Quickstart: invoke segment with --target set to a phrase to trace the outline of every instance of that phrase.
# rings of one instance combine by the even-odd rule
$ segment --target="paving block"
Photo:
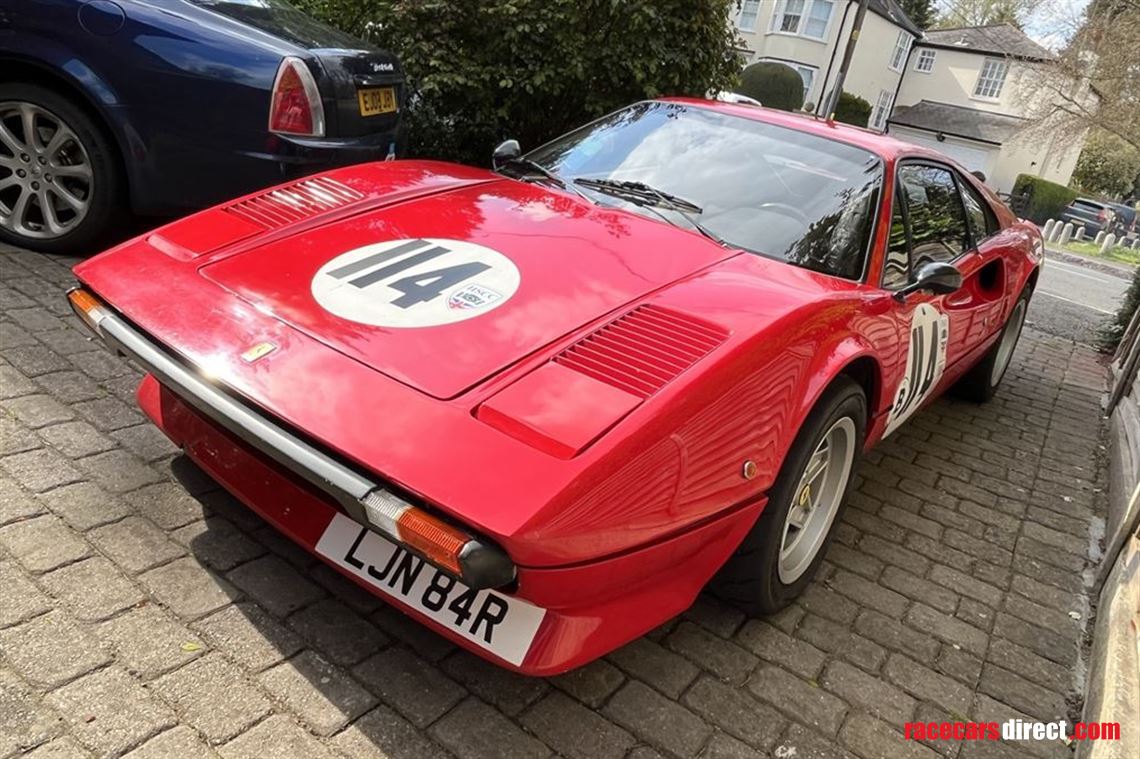
[[[172,711],[149,693],[129,675],[115,667],[109,667],[81,678],[50,693],[45,699],[69,722],[71,733],[88,748],[99,754],[117,756],[138,745],[158,733],[175,725],[176,719]]]

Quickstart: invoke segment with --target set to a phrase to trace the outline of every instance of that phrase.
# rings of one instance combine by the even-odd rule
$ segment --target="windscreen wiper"
[[[675,212],[683,218],[690,227],[709,239],[725,247],[732,247],[730,243],[694,219],[689,213],[703,213],[702,207],[679,196],[664,192],[642,182],[604,179],[576,178],[575,183],[597,191],[613,195],[647,208],[671,225],[674,221],[656,211],[656,207],[662,207]]]
[[[606,179],[576,178],[573,182],[585,187],[621,197],[635,196],[641,198],[655,201],[660,205],[678,210],[699,213],[703,211],[702,207],[684,198],[661,190],[639,181]]]
[[[534,160],[520,156],[505,161],[502,166],[516,166],[523,170],[540,175],[562,189],[568,190],[593,203],[591,198],[566,181],[554,172]]]

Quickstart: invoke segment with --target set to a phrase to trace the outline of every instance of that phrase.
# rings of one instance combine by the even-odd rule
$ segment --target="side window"
[[[896,191],[894,200],[892,217],[882,281],[882,288],[892,290],[898,289],[908,284],[910,276],[909,263],[909,251],[907,241],[905,225],[900,198],[900,193]]]
[[[898,176],[910,228],[912,251],[911,268],[916,270],[927,262],[951,262],[970,247],[970,236],[960,195],[953,177],[948,169],[922,164],[908,164],[899,169]]]
[[[980,193],[964,179],[959,179],[959,184],[962,190],[962,197],[975,244],[980,242],[997,232],[999,227],[996,217],[988,203]]]

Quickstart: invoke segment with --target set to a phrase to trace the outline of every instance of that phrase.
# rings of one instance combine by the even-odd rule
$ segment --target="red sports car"
[[[864,130],[745,105],[679,99],[642,102],[607,116],[522,156],[512,142],[495,151],[496,172],[424,160],[359,165],[278,187],[177,221],[77,266],[72,306],[96,335],[148,371],[137,393],[143,410],[184,452],[251,508],[335,569],[460,645],[519,672],[550,675],[584,664],[684,611],[706,585],[755,614],[777,611],[803,590],[822,560],[861,454],[951,385],[980,401],[992,396],[1009,364],[1043,258],[1037,228],[1019,221],[981,182],[941,155]]]

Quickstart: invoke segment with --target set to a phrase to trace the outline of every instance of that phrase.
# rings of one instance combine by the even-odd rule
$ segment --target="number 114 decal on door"
[[[945,369],[949,330],[949,318],[932,305],[923,303],[917,306],[912,315],[906,359],[905,372],[895,393],[884,436],[891,433],[917,410],[938,384]]]

